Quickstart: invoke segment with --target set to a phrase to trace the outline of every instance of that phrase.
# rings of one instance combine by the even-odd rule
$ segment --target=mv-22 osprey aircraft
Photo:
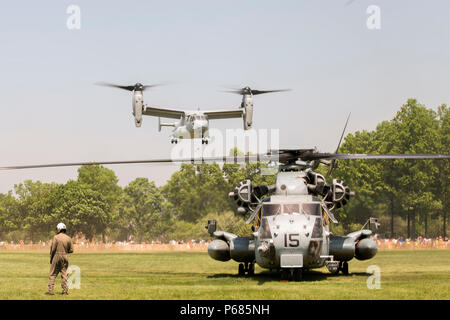
[[[210,138],[208,134],[209,124],[209,120],[236,118],[243,118],[243,126],[245,131],[251,129],[253,122],[253,96],[266,93],[286,91],[288,90],[254,90],[248,87],[226,91],[233,93],[242,95],[242,101],[239,109],[230,109],[203,111],[199,110],[195,111],[191,111],[152,107],[143,103],[143,92],[147,89],[152,88],[159,85],[144,85],[140,83],[127,86],[101,82],[96,84],[118,88],[133,92],[132,108],[132,112],[135,119],[135,127],[141,127],[144,115],[158,117],[158,130],[161,131],[161,127],[172,127],[174,128],[170,137],[171,143],[178,143],[179,139],[185,139],[202,138],[202,144],[208,144]],[[177,119],[178,121],[171,123],[161,123],[160,117],[164,118]]]

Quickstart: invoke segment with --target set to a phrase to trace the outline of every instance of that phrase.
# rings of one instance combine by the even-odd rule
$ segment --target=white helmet
[[[59,223],[57,226],[57,230],[60,231],[62,230],[66,230],[66,225],[63,223]]]

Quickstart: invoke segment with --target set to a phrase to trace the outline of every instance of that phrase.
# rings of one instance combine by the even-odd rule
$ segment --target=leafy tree
[[[69,234],[73,235],[81,231],[87,238],[92,239],[98,234],[103,234],[112,221],[111,209],[108,202],[101,192],[92,190],[88,185],[72,180],[63,185],[65,186],[58,191],[58,203],[55,209],[55,215],[59,221],[63,221],[68,228]]]
[[[12,231],[17,230],[21,228],[21,220],[18,214],[19,210],[19,204],[17,200],[13,195],[11,190],[6,194],[0,194],[0,234],[4,235]]]
[[[436,174],[441,177],[440,185],[448,185],[448,174],[445,176],[446,161],[441,161],[438,166],[434,160],[409,160],[399,159],[378,161],[369,160],[347,161],[340,161],[341,167],[335,171],[335,175],[347,182],[352,189],[356,191],[356,196],[344,210],[343,217],[361,215],[379,215],[386,211],[390,213],[391,219],[390,233],[394,236],[394,215],[405,211],[408,218],[408,237],[416,235],[416,217],[419,213],[425,223],[425,232],[427,228],[428,215],[442,207],[437,191],[431,187],[436,181]],[[401,108],[391,121],[384,121],[378,125],[375,131],[365,131],[348,134],[339,152],[363,153],[442,153],[450,135],[445,130],[444,120],[439,124],[436,112],[421,105],[414,99],[410,99]],[[445,119],[446,106],[441,106],[439,113]],[[345,222],[349,224],[353,220],[349,217]],[[443,192],[444,197],[449,192]],[[410,219],[412,225],[410,230]]]
[[[434,192],[441,202],[442,226],[442,233],[445,238],[447,235],[447,212],[450,207],[450,185],[449,181],[450,173],[450,161],[435,160],[435,165],[437,169],[435,179],[435,187]],[[450,108],[444,104],[438,107],[439,130],[438,141],[440,153],[450,154]]]
[[[56,183],[49,184],[38,181],[34,182],[30,180],[27,180],[22,183],[15,185],[14,189],[18,199],[17,204],[17,213],[21,220],[21,228],[29,234],[31,239],[34,240],[37,238],[47,237],[50,231],[55,229],[57,222],[53,213],[56,204],[55,193],[59,187]]]
[[[400,159],[395,161],[396,170],[392,172],[398,184],[399,202],[401,206],[407,213],[408,221],[411,220],[411,231],[408,224],[408,236],[415,238],[416,234],[416,217],[418,213],[423,213],[428,214],[439,207],[439,203],[430,187],[434,181],[436,170],[432,160],[415,160],[413,161]],[[402,106],[392,121],[394,129],[389,139],[396,142],[392,145],[392,152],[397,153],[436,153],[440,152],[438,143],[439,137],[437,116],[435,112],[417,103],[416,99],[409,99],[406,104]]]
[[[176,218],[190,222],[193,222],[210,212],[221,212],[229,208],[229,204],[227,196],[226,184],[223,175],[223,173],[218,164],[203,164],[197,165],[183,164],[178,172],[174,173],[171,178],[163,188],[163,193],[165,197],[172,205],[172,216]]]
[[[164,199],[160,190],[155,186],[154,182],[149,182],[148,178],[137,178],[124,188],[124,192],[121,199],[119,212],[122,225],[126,227],[128,234],[134,234],[140,243],[147,234],[151,238],[159,236],[162,232],[161,227],[161,223],[163,219],[163,205]]]
[[[381,166],[377,161],[365,160],[339,160],[338,167],[333,173],[333,177],[342,180],[355,192],[355,196],[350,200],[348,205],[335,213],[341,224],[362,222],[374,214],[374,209],[379,198],[380,186],[380,178]],[[377,144],[377,136],[376,132],[363,130],[362,132],[358,131],[353,134],[348,134],[338,152],[347,153],[375,153],[378,151]]]
[[[117,202],[122,190],[118,183],[118,179],[113,170],[112,170],[100,165],[83,165],[78,170],[78,181],[83,184],[85,184],[90,187],[94,191],[101,192],[104,198],[113,209]]]

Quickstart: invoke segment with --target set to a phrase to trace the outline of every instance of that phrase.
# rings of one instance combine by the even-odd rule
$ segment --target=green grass
[[[27,252],[0,252],[0,299],[206,299],[446,299],[450,299],[450,250],[394,250],[379,252],[376,257],[368,261],[352,260],[349,264],[351,274],[347,276],[333,276],[324,268],[304,273],[304,282],[279,282],[280,276],[257,267],[255,277],[237,277],[237,263],[230,261],[225,263],[212,260],[206,253],[200,252],[112,253],[77,253],[70,256],[70,264],[79,266],[81,270],[81,290],[73,289],[67,297],[59,295],[51,296],[43,295],[47,288],[49,265],[47,253]],[[366,271],[369,265],[378,265],[381,270],[381,289],[368,290],[366,283],[369,276]],[[55,285],[55,292],[60,292],[60,276]]]

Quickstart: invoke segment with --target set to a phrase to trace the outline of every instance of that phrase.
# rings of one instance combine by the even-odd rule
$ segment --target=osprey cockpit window
[[[287,214],[300,213],[300,211],[299,204],[283,204],[283,213]]]
[[[277,215],[281,213],[281,205],[279,204],[264,204],[263,207],[262,215],[264,216],[268,216]]]
[[[310,215],[321,216],[321,208],[320,203],[303,203],[302,206],[303,213]]]

